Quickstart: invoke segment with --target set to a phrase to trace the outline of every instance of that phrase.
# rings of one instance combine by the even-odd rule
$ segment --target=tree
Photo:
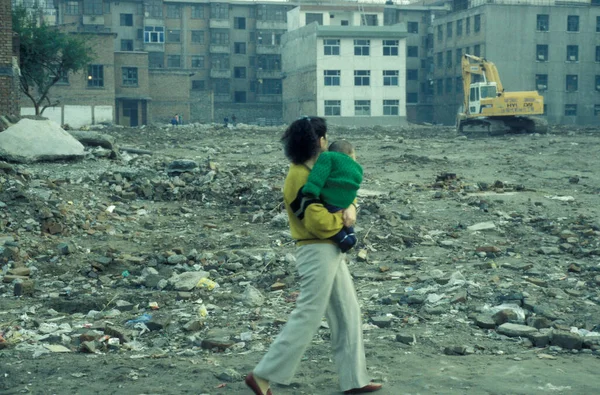
[[[93,59],[93,50],[85,43],[84,39],[73,34],[62,32],[55,26],[50,26],[36,18],[36,13],[22,7],[18,7],[13,10],[12,16],[13,24],[13,31],[19,36],[19,45],[20,89],[33,103],[36,115],[41,115],[46,108],[57,105],[58,101],[51,102],[49,94],[51,87],[70,73],[78,72],[88,65]]]

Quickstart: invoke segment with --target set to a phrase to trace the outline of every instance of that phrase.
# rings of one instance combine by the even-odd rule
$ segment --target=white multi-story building
[[[329,123],[340,125],[400,125],[406,123],[406,28],[404,24],[383,27],[383,11],[381,7],[359,9],[355,6],[344,5],[323,7],[314,5],[298,7],[288,12],[288,31],[282,39],[283,97],[283,116],[287,123],[303,115],[327,116]]]

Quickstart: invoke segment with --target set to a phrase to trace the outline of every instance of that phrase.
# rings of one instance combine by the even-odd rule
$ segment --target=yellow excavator
[[[459,133],[470,134],[483,134],[496,135],[510,133],[546,133],[548,128],[547,120],[535,116],[543,114],[544,110],[543,97],[536,91],[505,92],[496,67],[493,63],[485,59],[467,54],[463,54],[461,63],[463,83],[464,100],[463,105],[457,116],[456,128]]]

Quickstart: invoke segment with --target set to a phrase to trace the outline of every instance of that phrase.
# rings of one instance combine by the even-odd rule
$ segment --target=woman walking
[[[344,226],[353,226],[356,219],[356,206],[351,206],[342,212],[331,213],[317,200],[312,200],[302,195],[301,191],[319,154],[327,148],[327,128],[325,119],[317,117],[306,117],[293,122],[282,136],[285,154],[291,163],[283,190],[285,206],[288,213],[291,233],[297,244],[296,265],[300,278],[300,293],[295,307],[282,331],[271,345],[267,353],[253,371],[246,378],[246,383],[256,395],[271,395],[270,382],[289,385],[305,351],[321,323],[321,318],[325,315],[331,331],[331,339],[341,390],[348,394],[373,392],[382,388],[381,384],[371,383],[367,373],[363,342],[361,314],[351,276],[346,264],[345,256],[337,245],[330,239],[340,232]]]

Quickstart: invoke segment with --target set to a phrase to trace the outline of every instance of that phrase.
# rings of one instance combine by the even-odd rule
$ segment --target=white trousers
[[[324,314],[330,327],[333,353],[339,376],[340,387],[342,391],[354,388],[359,388],[369,384],[370,379],[367,373],[362,332],[362,322],[360,309],[350,273],[347,267],[345,257],[334,244],[310,244],[298,248],[296,266],[301,279],[300,292],[296,305],[281,333],[276,338],[263,358],[254,370],[254,374],[271,382],[286,384],[290,383],[305,351],[319,327]]]

